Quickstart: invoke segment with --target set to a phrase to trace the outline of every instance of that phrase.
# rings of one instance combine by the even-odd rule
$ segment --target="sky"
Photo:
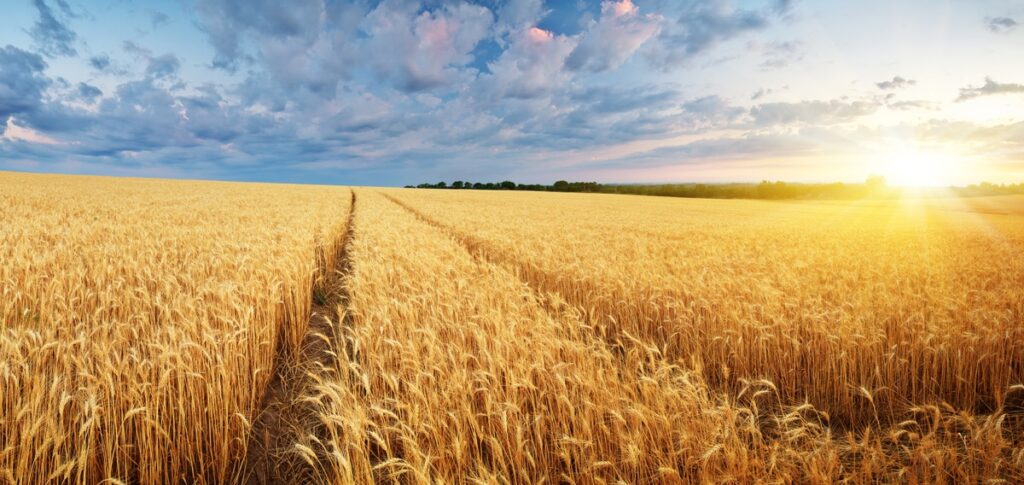
[[[794,181],[798,182],[861,181],[873,173],[908,186],[1024,182],[1024,2],[1016,0],[609,0],[345,1],[323,0],[4,0],[0,24],[0,170],[385,186],[456,180],[549,183],[559,179],[613,183]]]

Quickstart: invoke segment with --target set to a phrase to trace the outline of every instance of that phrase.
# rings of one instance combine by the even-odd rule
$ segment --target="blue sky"
[[[877,172],[901,183],[944,184],[1024,181],[1024,2],[990,1],[629,0],[594,2],[571,0],[388,1],[268,0],[6,0],[0,23],[0,170],[344,184],[397,185],[442,180],[549,182],[559,179],[629,182],[794,180],[799,181],[856,181]]]

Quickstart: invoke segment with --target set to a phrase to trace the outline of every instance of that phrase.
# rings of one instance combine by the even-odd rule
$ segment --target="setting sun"
[[[884,176],[889,183],[896,186],[915,187],[933,187],[954,185],[958,183],[958,173],[962,168],[962,161],[953,153],[911,146],[893,151],[883,157],[883,162],[879,169],[880,174]]]

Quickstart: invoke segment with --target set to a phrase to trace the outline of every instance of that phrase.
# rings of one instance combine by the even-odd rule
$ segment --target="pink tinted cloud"
[[[615,17],[620,17],[628,15],[636,15],[638,12],[638,8],[633,4],[631,0],[623,0],[619,2],[607,2],[609,1],[602,2],[602,13],[606,15],[610,13]]]
[[[538,43],[546,42],[551,40],[554,35],[550,32],[545,30],[537,27],[531,27],[527,33],[527,38],[531,41]]]
[[[582,69],[596,72],[615,69],[624,63],[645,43],[659,33],[663,19],[660,15],[653,14],[641,15],[638,7],[629,0],[623,0],[618,2],[602,1],[602,14],[599,20],[590,22],[577,47],[567,61],[569,67],[576,70]]]

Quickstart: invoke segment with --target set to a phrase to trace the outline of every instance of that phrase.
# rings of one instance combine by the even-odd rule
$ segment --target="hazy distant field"
[[[0,482],[217,483],[227,482],[574,483],[871,482],[1020,483],[1024,474],[1024,197],[838,202],[775,202],[522,192],[418,190],[161,181],[0,173]]]

